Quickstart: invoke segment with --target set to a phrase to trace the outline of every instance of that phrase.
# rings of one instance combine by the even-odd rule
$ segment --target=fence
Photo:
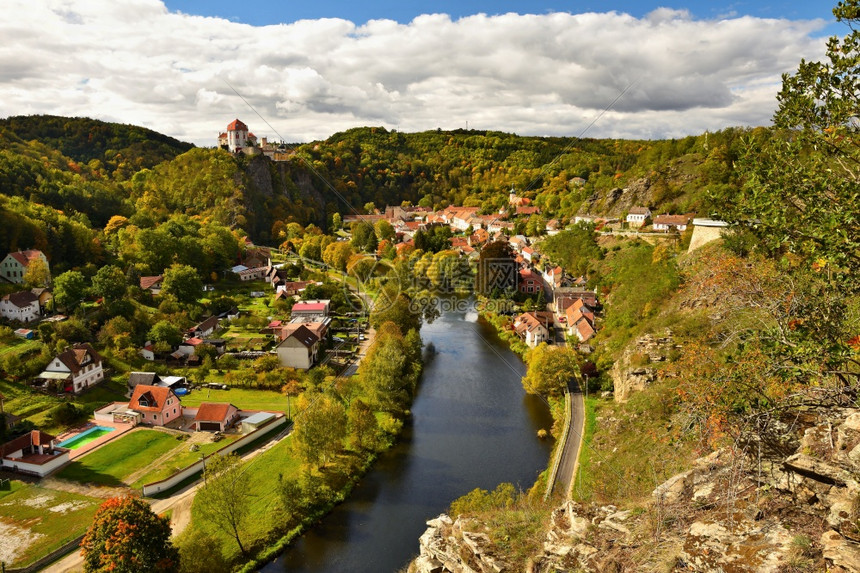
[[[549,498],[554,487],[559,467],[563,457],[568,437],[572,414],[572,402],[570,392],[566,390],[565,395],[565,423],[562,435],[557,445],[552,468],[547,483],[547,487],[544,496],[545,501]]]
[[[202,471],[205,467],[205,459],[214,456],[224,456],[252,442],[260,436],[286,424],[288,420],[282,413],[280,416],[273,421],[251,432],[202,459],[177,472],[171,476],[162,480],[144,485],[142,489],[145,496],[150,496],[170,489],[196,473]]]

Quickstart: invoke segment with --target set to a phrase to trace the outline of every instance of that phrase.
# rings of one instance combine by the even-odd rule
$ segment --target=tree
[[[287,396],[288,413],[287,418],[291,420],[292,419],[291,406],[291,397],[298,396],[301,392],[301,386],[298,380],[291,379],[282,387],[281,392]]]
[[[378,244],[374,228],[370,223],[362,220],[352,224],[352,236],[351,243],[357,250],[368,252],[374,252]]]
[[[48,266],[41,258],[37,258],[30,261],[25,272],[24,271],[23,280],[25,285],[30,288],[46,286],[50,283],[51,277]]]
[[[348,414],[348,421],[349,435],[354,447],[358,449],[372,448],[375,446],[378,429],[378,423],[372,409],[360,399],[356,399],[350,406]]]
[[[331,232],[340,230],[342,227],[342,216],[337,212],[332,215]]]
[[[73,309],[83,300],[86,289],[86,282],[84,277],[79,271],[68,271],[58,276],[54,281],[53,292],[55,302],[58,307],[69,309]]]
[[[347,428],[347,419],[345,410],[340,402],[324,394],[313,394],[311,399],[304,395],[299,399],[300,414],[296,415],[296,424],[293,432],[294,448],[298,456],[306,463],[310,465],[324,465],[335,455],[341,451]]]
[[[242,542],[242,536],[246,520],[250,515],[250,506],[251,494],[249,490],[249,474],[244,473],[239,456],[234,453],[223,456],[212,456],[207,459],[204,473],[206,485],[198,492],[194,503],[199,507],[202,517],[235,539],[242,554],[247,556],[247,551]]]
[[[349,242],[343,241],[338,241],[328,245],[322,254],[323,262],[332,267],[342,272],[346,272],[347,263],[353,254],[353,249]]]
[[[577,354],[574,350],[568,347],[561,348],[549,346],[542,343],[529,351],[527,355],[528,369],[526,375],[522,380],[523,386],[528,393],[535,394],[558,396],[564,393],[569,383],[578,377],[580,372]]]
[[[153,325],[148,334],[149,339],[156,343],[163,343],[172,348],[182,342],[182,334],[179,328],[171,322],[166,320],[162,320]]]
[[[185,303],[193,303],[197,301],[201,294],[202,290],[202,282],[197,272],[193,267],[186,265],[174,264],[165,271],[163,283],[162,294],[173,296],[177,301]]]
[[[713,198],[723,217],[744,233],[757,238],[765,255],[783,261],[784,283],[803,284],[807,297],[804,301],[794,292],[791,300],[810,305],[822,300],[832,301],[821,316],[807,310],[802,319],[793,322],[790,329],[769,338],[776,343],[762,350],[783,364],[781,376],[818,384],[822,376],[831,377],[844,385],[856,383],[860,374],[845,332],[851,330],[846,304],[860,293],[860,227],[856,222],[860,206],[860,147],[858,141],[860,106],[860,71],[857,64],[860,53],[860,0],[845,0],[834,9],[834,16],[853,30],[844,38],[831,37],[827,45],[827,62],[801,62],[796,73],[784,75],[774,120],[776,131],[756,130],[746,139],[747,148],[738,165],[745,191],[720,194]]]
[[[220,550],[220,544],[217,538],[212,535],[197,529],[187,528],[176,540],[180,557],[180,573],[207,573],[230,570],[230,566]]]
[[[91,290],[96,296],[104,298],[105,301],[112,301],[120,299],[125,295],[127,286],[126,277],[120,268],[112,265],[106,265],[98,270],[92,279],[92,285]]]
[[[146,573],[152,571],[175,572],[179,571],[179,554],[171,542],[170,518],[156,515],[145,501],[131,496],[110,498],[99,507],[81,543],[85,572]]]
[[[392,225],[388,221],[384,219],[380,219],[375,226],[375,232],[377,237],[379,241],[388,240],[392,240],[395,236],[395,231]]]

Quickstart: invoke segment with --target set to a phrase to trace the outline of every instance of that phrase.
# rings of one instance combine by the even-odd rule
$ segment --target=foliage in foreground
[[[154,571],[170,573],[179,571],[179,553],[170,540],[171,531],[169,518],[156,515],[144,500],[130,496],[108,499],[99,509],[81,544],[84,558],[84,570],[88,573],[148,573]]]

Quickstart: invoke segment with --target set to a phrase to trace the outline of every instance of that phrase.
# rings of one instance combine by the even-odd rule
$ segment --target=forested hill
[[[144,128],[86,119],[49,116],[19,116],[0,120],[0,252],[33,247],[44,250],[58,269],[102,263],[122,253],[116,237],[105,232],[112,218],[119,217],[110,230],[127,220],[126,248],[134,252],[133,236],[140,230],[155,231],[178,216],[189,217],[197,227],[228,229],[237,236],[248,235],[260,243],[279,244],[288,223],[328,225],[334,213],[348,214],[407,201],[429,207],[444,207],[450,204],[480,207],[487,214],[507,205],[511,187],[542,210],[533,226],[542,229],[544,221],[555,217],[565,222],[577,214],[622,216],[632,205],[644,205],[659,213],[711,213],[708,197],[713,193],[732,192],[738,184],[733,165],[742,152],[742,140],[773,136],[769,129],[732,129],[676,140],[644,141],[529,137],[473,130],[435,131],[407,134],[374,127],[350,129],[323,141],[299,145],[292,160],[273,162],[261,156],[233,156],[219,149],[199,148]],[[197,232],[183,222],[171,231]],[[176,239],[194,240],[182,232]]]
[[[407,200],[429,207],[450,204],[477,206],[487,214],[507,204],[507,192],[512,186],[550,216],[565,219],[577,214],[620,215],[636,201],[660,213],[708,212],[707,192],[720,193],[737,187],[733,164],[741,152],[742,137],[770,133],[765,130],[730,129],[677,140],[648,141],[526,137],[498,132],[455,130],[406,134],[378,128],[358,128],[334,135],[324,142],[300,146],[297,152],[329,180],[347,203],[359,209],[370,201],[378,207]],[[632,189],[630,200],[618,202],[620,190]]]
[[[84,163],[97,162],[92,164],[95,169],[102,169],[112,174],[119,170],[119,175],[127,178],[139,169],[152,167],[189,150],[193,145],[143,127],[101,121],[88,118],[72,118],[48,115],[33,115],[29,116],[13,116],[0,120],[0,132],[13,135],[25,142],[35,140],[78,162]]]

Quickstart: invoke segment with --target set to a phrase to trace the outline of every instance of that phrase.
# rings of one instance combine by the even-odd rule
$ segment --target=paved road
[[[578,464],[578,457],[581,446],[585,418],[584,401],[583,395],[578,385],[572,384],[570,397],[572,401],[570,426],[568,432],[568,438],[564,447],[555,482],[553,492],[563,492],[565,498],[569,498]]]

